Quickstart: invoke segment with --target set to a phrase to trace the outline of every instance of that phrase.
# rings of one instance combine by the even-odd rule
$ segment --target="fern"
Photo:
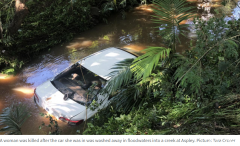
[[[197,32],[198,36],[196,45],[193,50],[188,52],[192,52],[187,56],[188,60],[186,61],[182,60],[180,64],[177,67],[174,77],[177,81],[175,84],[180,88],[185,88],[184,94],[193,94],[196,96],[201,96],[201,98],[208,98],[211,100],[215,99],[218,96],[227,94],[233,91],[233,89],[238,91],[239,86],[236,82],[236,80],[239,80],[237,75],[239,72],[234,65],[238,67],[238,61],[239,55],[237,35],[238,37],[240,33],[236,33],[231,29],[225,29],[229,27],[224,21],[224,17],[220,18],[213,18],[209,20],[207,26],[205,21],[199,20],[197,24],[195,23],[195,27],[198,28]]]

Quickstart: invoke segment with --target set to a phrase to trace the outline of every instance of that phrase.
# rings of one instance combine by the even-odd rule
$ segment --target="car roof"
[[[84,65],[83,66],[92,72],[107,80],[111,79],[110,78],[109,73],[113,71],[113,69],[111,69],[117,62],[122,61],[125,59],[130,58],[136,58],[136,56],[130,53],[123,50],[117,48],[111,47],[97,52],[91,55],[84,58],[77,63]]]

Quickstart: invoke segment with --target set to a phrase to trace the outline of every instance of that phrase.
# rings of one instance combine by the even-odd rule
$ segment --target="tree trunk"
[[[3,31],[1,19],[0,21],[0,41],[3,37]]]
[[[9,30],[9,34],[12,35],[16,33],[20,27],[22,22],[27,14],[28,14],[28,9],[25,5],[24,2],[25,4],[25,0],[16,0],[15,5],[15,14],[13,19],[8,29]]]

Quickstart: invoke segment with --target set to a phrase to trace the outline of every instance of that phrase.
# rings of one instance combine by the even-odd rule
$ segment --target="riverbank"
[[[160,46],[163,44],[159,40],[160,38],[158,34],[155,30],[156,25],[151,22],[152,16],[151,18],[152,13],[144,10],[141,6],[134,9],[126,13],[126,18],[123,20],[121,14],[115,13],[108,17],[108,24],[100,23],[89,30],[76,35],[71,41],[59,44],[52,48],[50,51],[44,50],[36,57],[22,67],[15,76],[0,75],[0,111],[9,106],[14,102],[21,103],[28,105],[29,111],[31,111],[31,116],[22,127],[22,133],[30,135],[37,134],[48,134],[49,130],[48,128],[42,128],[40,131],[38,128],[42,123],[43,120],[46,124],[48,119],[43,118],[38,114],[45,111],[36,106],[32,98],[34,88],[40,85],[68,67],[73,63],[93,53],[109,47],[115,47],[132,49],[137,51],[146,48],[146,46]],[[61,128],[61,134],[76,134],[76,130],[84,131],[82,129],[84,124],[75,127],[69,127],[65,122],[58,121],[59,125]]]
[[[12,34],[8,33],[10,31],[8,26],[14,21],[16,14],[18,13],[11,11],[15,9],[13,3],[6,3],[0,4],[0,7],[5,11],[0,15],[3,26],[2,29],[3,29],[2,33],[4,37],[1,39],[0,50],[0,70],[5,73],[10,74],[15,72],[25,64],[38,56],[38,54],[44,51],[50,51],[52,47],[57,45],[71,40],[75,35],[90,29],[98,24],[103,23],[108,23],[108,17],[115,13],[119,13],[124,20],[125,12],[140,4],[140,1],[129,2],[123,3],[111,1],[102,0],[98,1],[93,0],[81,1],[80,0],[74,1],[63,0],[59,1],[54,1],[56,0],[50,2],[46,0],[40,1],[34,1],[28,0],[24,5],[27,10],[27,14],[22,20],[21,26],[18,28],[16,32]]]

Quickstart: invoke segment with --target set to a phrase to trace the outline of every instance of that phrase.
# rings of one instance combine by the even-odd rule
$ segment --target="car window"
[[[101,89],[105,86],[106,80],[95,74],[90,71],[84,67],[79,65],[75,65],[75,66],[68,70],[63,73],[53,80],[52,83],[58,90],[64,94],[68,94],[70,99],[76,101],[76,102],[84,105],[92,102]]]

